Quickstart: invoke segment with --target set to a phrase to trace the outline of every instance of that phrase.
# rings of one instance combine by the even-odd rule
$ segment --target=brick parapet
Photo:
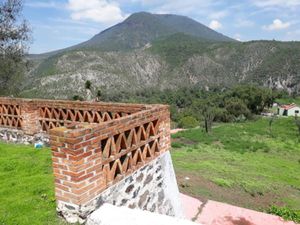
[[[97,125],[85,124],[78,125],[76,129],[58,128],[52,129],[50,132],[51,145],[56,188],[56,196],[57,200],[78,205],[83,205],[92,200],[107,188],[152,160],[170,148],[170,117],[168,107],[164,106],[156,106],[151,109],[146,110],[121,118]]]
[[[31,135],[44,131],[50,135],[50,144],[52,152],[53,169],[55,180],[55,192],[58,205],[72,205],[81,212],[88,203],[96,199],[105,190],[152,161],[170,148],[170,118],[169,107],[164,105],[153,105],[133,104],[62,101],[34,99],[35,100],[26,99],[0,98],[0,127],[8,127],[20,129]]]
[[[106,102],[90,102],[82,101],[84,102],[79,101],[61,100],[36,99],[13,98],[5,97],[0,97],[0,104],[16,104],[20,105],[27,104],[33,105],[36,107],[49,107],[64,108],[79,109],[94,110],[98,110],[116,112],[120,112],[133,113],[153,107],[153,105],[137,104],[120,103]]]
[[[74,122],[80,123],[84,122],[93,123],[100,123],[126,116],[141,111],[154,107],[150,105],[136,104],[113,103],[95,102],[81,102],[77,101],[55,100],[30,99],[8,98],[0,97],[0,127],[5,127],[23,130],[27,134],[32,135],[43,131],[47,132],[51,129],[55,127],[65,126]]]

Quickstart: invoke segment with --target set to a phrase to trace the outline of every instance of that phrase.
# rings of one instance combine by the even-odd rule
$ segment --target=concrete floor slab
[[[182,203],[185,211],[186,218],[194,221],[201,224],[206,225],[296,225],[296,223],[289,221],[284,221],[281,217],[260,212],[231,205],[223,203],[210,200],[204,203],[199,200],[183,194],[181,194]]]

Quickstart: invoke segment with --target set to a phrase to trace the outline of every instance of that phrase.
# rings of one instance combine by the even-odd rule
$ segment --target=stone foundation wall
[[[183,218],[183,213],[179,197],[179,193],[175,175],[173,168],[171,157],[169,152],[166,152],[157,158],[109,188],[102,192],[100,196],[97,197],[87,204],[79,206],[68,203],[59,202],[58,207],[58,211],[70,222],[84,222],[89,215],[105,203],[109,203],[118,206],[125,206],[134,209],[140,209],[158,213],[165,215],[174,216],[179,218]]]
[[[42,132],[32,135],[25,134],[25,132],[21,130],[16,129],[4,128],[0,128],[0,140],[6,142],[14,143],[19,144],[26,144],[24,145],[33,144],[39,142],[45,143],[43,144],[45,145],[49,145],[49,136],[47,133],[43,132]]]

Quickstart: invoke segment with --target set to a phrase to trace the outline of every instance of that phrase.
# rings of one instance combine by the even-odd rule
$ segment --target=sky
[[[25,18],[29,23],[32,30],[32,40],[30,44],[30,53],[42,53],[67,47],[86,41],[99,32],[117,23],[121,22],[133,13],[143,11],[161,14],[175,14],[187,16],[223,34],[241,41],[258,40],[264,39],[271,40],[291,41],[294,40],[300,41],[300,0],[163,0],[52,0],[25,0],[23,14]]]

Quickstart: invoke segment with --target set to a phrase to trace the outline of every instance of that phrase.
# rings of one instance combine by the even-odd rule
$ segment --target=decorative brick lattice
[[[20,105],[14,104],[1,104],[1,101],[0,103],[0,126],[2,127],[21,128],[22,124],[21,109]]]
[[[4,98],[0,97],[0,127],[17,128],[21,130],[26,134],[32,135],[45,131],[43,132],[49,133],[50,129],[76,123],[78,124],[83,123],[93,123],[98,124],[113,120],[130,115],[139,111],[146,109],[149,106],[138,104],[106,103],[102,102],[80,102],[76,101],[50,100],[28,99]]]
[[[129,113],[119,112],[104,112],[93,110],[87,110],[83,108],[82,109],[62,108],[49,107],[45,106],[39,108],[40,119],[39,120],[43,131],[48,131],[53,128],[67,125],[73,122],[77,122],[82,123],[84,122],[89,123],[100,123],[119,118],[125,116],[129,115]]]
[[[74,129],[68,129],[63,127],[52,129],[50,133],[53,156],[53,163],[56,186],[56,197],[58,201],[78,205],[82,205],[87,203],[96,197],[104,190],[159,156],[170,148],[170,118],[168,106],[155,105],[144,110],[123,117],[98,124],[83,124]]]
[[[89,209],[85,208],[97,199],[104,190],[140,169],[170,149],[170,115],[168,106],[160,105],[127,104],[117,103],[60,101],[0,98],[0,127],[7,127],[18,128],[28,135],[34,135],[42,132],[50,134],[50,141],[55,181],[55,193],[60,213],[67,218],[71,207],[78,218],[83,218],[96,208],[98,204],[93,204]]]
[[[158,127],[158,121],[156,120],[150,122],[126,131],[115,135],[111,137],[101,140],[100,145],[102,153],[102,159],[103,169],[107,175],[106,183],[110,183],[121,178],[129,173],[131,173],[141,166],[155,158],[160,152],[159,144]]]

